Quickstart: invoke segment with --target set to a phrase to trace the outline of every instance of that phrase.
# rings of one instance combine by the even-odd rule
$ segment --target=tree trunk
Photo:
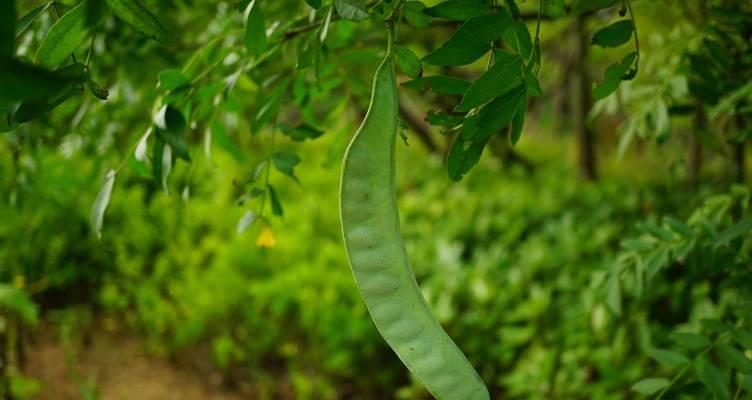
[[[696,105],[694,132],[691,133],[689,139],[689,148],[687,165],[688,171],[688,177],[691,184],[696,185],[699,181],[703,162],[702,153],[702,147],[697,137],[702,131],[706,130],[707,126],[707,122],[704,107],[699,101]]]
[[[586,17],[578,16],[575,21],[575,40],[573,53],[575,66],[573,70],[572,88],[576,95],[572,105],[573,117],[573,127],[577,136],[578,150],[578,164],[581,175],[588,180],[595,180],[598,176],[597,162],[595,151],[595,135],[587,122],[587,118],[593,104],[592,93],[592,84],[586,66],[586,61],[589,45],[589,37],[586,28]]]

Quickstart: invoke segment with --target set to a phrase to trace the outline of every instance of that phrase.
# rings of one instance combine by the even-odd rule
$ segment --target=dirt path
[[[38,336],[30,347],[25,371],[26,375],[39,381],[43,387],[34,400],[206,400],[241,400],[240,396],[224,391],[218,384],[209,382],[219,380],[193,370],[183,369],[166,361],[147,355],[141,342],[133,338],[104,334],[97,334],[86,347],[74,352],[67,350],[50,335],[44,334]]]

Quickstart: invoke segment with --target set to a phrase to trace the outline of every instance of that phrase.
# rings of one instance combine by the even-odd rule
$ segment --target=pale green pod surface
[[[143,34],[164,45],[171,46],[177,42],[177,37],[163,26],[158,19],[153,13],[137,0],[106,0],[106,2],[114,14],[120,19],[129,25],[138,32]]]
[[[408,368],[438,400],[489,400],[489,394],[484,384],[467,359],[434,318],[420,291],[409,263],[401,237],[396,199],[395,176],[395,151],[398,128],[398,96],[393,62],[389,54],[375,74],[371,103],[365,119],[349,145],[344,159],[340,192],[340,212],[346,249],[354,277],[377,328],[386,341]]]

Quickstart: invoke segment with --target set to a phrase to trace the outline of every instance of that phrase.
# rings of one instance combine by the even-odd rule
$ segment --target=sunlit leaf
[[[635,392],[646,395],[651,395],[656,393],[669,385],[670,381],[665,378],[646,378],[635,383],[631,388]]]
[[[50,6],[54,4],[53,2],[47,2],[33,9],[19,19],[16,23],[16,33],[15,33],[17,37],[21,35],[36,19],[40,15],[47,10]],[[13,4],[13,1],[9,2]]]
[[[675,367],[682,366],[686,365],[690,363],[690,359],[683,354],[674,351],[656,348],[652,348],[647,351],[648,355],[653,359],[659,363],[671,367]]]
[[[360,20],[367,19],[369,15],[362,1],[356,0],[334,0],[334,5],[338,14],[344,19],[351,20]]]
[[[518,55],[502,51],[496,52],[496,63],[471,85],[463,97],[461,102],[457,107],[457,111],[462,112],[466,112],[489,101],[519,85],[522,81],[524,71],[521,58]]]
[[[431,16],[423,12],[426,8],[425,4],[419,1],[407,1],[403,7],[403,14],[406,21],[411,25],[415,27],[422,28],[428,26],[432,21]]]
[[[86,25],[86,2],[83,2],[66,13],[48,30],[36,54],[36,62],[41,66],[47,68],[55,68],[68,58],[82,43],[89,33],[88,27]]]
[[[101,240],[102,234],[102,230],[105,212],[109,204],[114,186],[115,180],[117,174],[115,170],[110,170],[107,174],[103,185],[98,194],[92,207],[91,216],[91,220],[92,228],[97,237]]]
[[[239,221],[236,230],[236,234],[241,234],[247,230],[257,219],[257,215],[255,212],[248,210],[250,211],[246,211]]]

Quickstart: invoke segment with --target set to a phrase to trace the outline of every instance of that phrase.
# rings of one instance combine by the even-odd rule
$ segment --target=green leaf
[[[402,86],[410,89],[421,90],[429,89],[438,94],[455,95],[462,95],[468,90],[471,85],[469,81],[453,77],[437,75],[435,76],[422,77],[409,81],[403,82]]]
[[[668,386],[671,382],[665,378],[646,378],[635,383],[631,388],[635,392],[646,395],[650,395],[654,394]]]
[[[719,343],[715,348],[716,353],[726,364],[744,374],[748,374],[752,373],[752,360],[748,359],[743,353],[727,343]]]
[[[272,211],[273,215],[281,217],[285,216],[284,215],[284,211],[274,188],[272,185],[268,185],[268,188],[270,196]]]
[[[26,100],[36,100],[56,95],[66,89],[70,83],[70,79],[62,74],[48,71],[44,69],[15,60],[11,59],[0,60],[0,86],[3,88],[0,92],[0,102],[7,103],[13,103]]]
[[[88,72],[85,66],[79,62],[70,66],[61,69],[55,72],[59,76],[66,80],[66,85],[59,91],[46,97],[36,99],[24,100],[19,106],[13,116],[13,121],[18,124],[27,122],[36,119],[49,112],[72,97],[83,93],[83,89],[79,85],[85,81],[88,76]]]
[[[428,26],[432,21],[431,16],[424,13],[424,10],[426,10],[426,5],[419,1],[407,1],[404,5],[403,12],[404,16],[408,23],[413,26],[418,28],[422,28]]]
[[[306,0],[306,3],[310,6],[315,9],[319,9],[322,5],[322,0]]]
[[[463,134],[465,138],[477,141],[485,141],[495,134],[500,133],[500,131],[510,123],[520,105],[522,99],[525,97],[526,89],[524,85],[520,85],[486,105],[479,114],[479,118],[477,128],[467,131],[463,130]]]
[[[216,120],[212,122],[210,127],[212,135],[212,139],[217,142],[217,144],[229,153],[235,160],[239,162],[243,162],[246,158],[244,153],[232,142],[226,131],[224,127],[220,122]]]
[[[512,124],[510,134],[510,141],[512,145],[516,145],[521,137],[521,136],[525,121],[526,109],[526,99],[527,98],[523,97],[512,120]]]
[[[165,28],[153,13],[137,0],[105,0],[113,13],[121,20],[127,24],[136,31],[166,46],[173,46],[177,41],[177,36]]]
[[[90,28],[96,28],[103,19],[104,19],[106,6],[104,0],[87,0],[87,4],[85,16],[85,21],[86,25]]]
[[[581,15],[581,14],[601,9],[610,7],[622,2],[624,0],[579,0],[572,6],[572,15],[575,16]]]
[[[702,357],[695,362],[695,370],[703,384],[710,390],[717,399],[722,400],[730,400],[731,396],[728,387],[728,385],[718,367],[706,358]]]
[[[733,332],[733,336],[737,343],[738,343],[746,349],[748,350],[752,350],[752,332],[743,329],[739,329]]]
[[[465,21],[470,19],[487,13],[489,9],[488,5],[481,1],[463,0],[449,0],[424,10],[425,13],[434,17],[460,21]]]
[[[68,58],[79,46],[84,40],[89,32],[85,22],[86,12],[86,2],[83,2],[62,16],[47,32],[36,54],[36,62],[41,66],[48,69],[55,68]]]
[[[479,161],[483,151],[488,141],[469,141],[464,139],[462,135],[457,135],[454,143],[448,155],[447,162],[447,168],[450,179],[456,181],[460,181],[464,175],[472,169]]]
[[[441,111],[434,111],[432,110],[428,112],[425,120],[430,124],[434,126],[442,126],[450,128],[454,128],[460,126],[465,120],[464,116],[460,115],[455,115],[451,114]]]
[[[252,0],[248,5],[245,10],[246,29],[244,37],[244,42],[245,46],[252,55],[259,57],[265,51],[267,44],[266,29],[264,16],[261,9],[259,0]]]
[[[729,227],[724,230],[719,234],[714,243],[714,247],[717,249],[728,244],[737,238],[741,237],[748,234],[752,231],[752,217],[748,217]]]
[[[103,185],[98,194],[92,207],[91,220],[92,227],[97,237],[101,240],[104,215],[110,201],[117,172],[114,170],[110,170],[107,174]]]
[[[273,164],[276,169],[285,175],[297,181],[299,179],[295,176],[294,169],[301,161],[300,157],[295,153],[278,151],[273,154],[272,159]]]
[[[484,104],[498,96],[502,95],[518,85],[522,80],[523,69],[522,60],[518,55],[502,51],[496,52],[496,63],[470,86],[456,110],[459,112],[466,112],[476,107]]]
[[[2,0],[0,6],[0,59],[7,59],[12,58],[15,54],[16,21],[16,17],[15,0]]]
[[[190,81],[180,70],[176,69],[168,69],[160,72],[159,77],[159,88],[165,90],[171,90],[191,85],[190,84]]]
[[[620,62],[613,64],[606,69],[604,81],[596,86],[593,91],[594,100],[598,101],[606,97],[618,89],[620,83],[628,72],[635,61],[637,56],[637,52],[632,52],[625,56]]]
[[[564,0],[540,0],[543,1],[542,8],[543,14],[549,17],[553,18],[557,18],[566,15],[566,8]]]
[[[369,15],[367,10],[362,2],[357,0],[334,0],[334,5],[337,12],[343,19],[350,20],[356,20],[354,21],[363,20],[369,18]]]
[[[519,20],[506,27],[503,33],[503,37],[504,41],[522,57],[526,60],[530,58],[533,47],[532,39],[526,24],[521,20]]]
[[[307,139],[315,139],[323,135],[324,131],[318,129],[310,125],[306,124],[301,124],[294,127],[290,127],[285,125],[280,125],[279,127],[283,134],[289,137],[293,140],[299,142],[303,141]]]
[[[191,160],[186,137],[187,131],[187,122],[181,111],[170,105],[165,105],[155,114],[154,122],[157,128],[156,133],[163,141],[167,143],[174,152],[176,156],[190,162]]]
[[[700,320],[703,327],[707,330],[714,333],[724,333],[729,331],[733,328],[727,324],[720,321],[716,319],[704,318]]]
[[[422,67],[420,59],[417,57],[413,51],[407,48],[402,46],[397,46],[396,51],[397,61],[399,65],[401,70],[407,75],[412,78],[418,78],[422,73]]]
[[[496,14],[487,14],[471,18],[458,29],[447,42],[424,57],[424,62],[433,65],[457,66],[470,64],[485,54],[490,48],[490,42],[499,39],[510,21],[510,16],[497,12]]]
[[[4,311],[8,310],[20,317],[23,322],[30,324],[35,324],[38,320],[38,310],[36,304],[32,301],[27,293],[22,290],[7,284],[0,283],[0,308]]]
[[[33,22],[38,16],[49,8],[54,3],[50,1],[33,9],[30,11],[16,22],[16,37],[20,36]],[[13,3],[13,1],[10,2]]]
[[[624,20],[615,23],[596,32],[592,39],[592,44],[605,48],[609,48],[618,47],[628,42],[630,39],[634,31],[634,23],[630,20]]]
[[[531,72],[529,68],[525,70],[525,74],[524,78],[527,89],[528,95],[533,97],[540,96],[543,92],[542,87],[541,89],[540,83],[536,75]]]
[[[652,348],[647,351],[649,357],[653,359],[659,363],[671,367],[675,367],[687,365],[690,363],[690,359],[683,354],[674,351],[656,348]]]
[[[671,339],[679,345],[690,350],[699,350],[704,348],[710,345],[711,341],[706,336],[690,333],[676,332],[670,335]]]

